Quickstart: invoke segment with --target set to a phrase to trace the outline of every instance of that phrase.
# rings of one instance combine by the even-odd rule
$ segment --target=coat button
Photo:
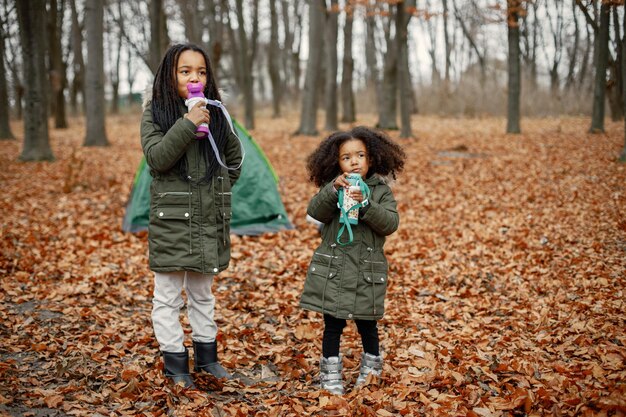
[[[353,314],[351,313],[347,316],[350,318],[354,317],[353,316]]]
[[[217,273],[218,272],[218,268],[214,268],[213,271]]]
[[[189,213],[185,213],[185,217],[189,217]]]
[[[381,282],[383,282],[385,281],[384,278],[381,277],[380,281],[381,279]]]
[[[162,212],[161,212],[159,213],[159,217],[161,217],[165,214]]]
[[[311,271],[315,271],[316,269],[317,268],[313,267],[312,266]]]

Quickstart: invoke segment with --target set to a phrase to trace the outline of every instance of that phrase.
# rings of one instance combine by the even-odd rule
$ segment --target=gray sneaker
[[[325,390],[336,395],[342,395],[344,391],[342,375],[343,364],[342,363],[342,355],[328,358],[321,357],[320,362],[320,377],[321,389]]]
[[[366,379],[369,374],[373,374],[377,376],[380,376],[382,372],[383,362],[381,355],[377,356],[367,353],[362,353],[362,360],[359,375],[355,384],[355,388],[365,383]]]

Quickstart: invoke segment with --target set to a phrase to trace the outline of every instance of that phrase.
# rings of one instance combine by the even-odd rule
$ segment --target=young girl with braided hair
[[[385,237],[398,230],[399,218],[395,200],[387,179],[402,171],[406,157],[403,149],[382,132],[363,127],[356,127],[349,131],[332,133],[308,158],[307,167],[311,181],[321,188],[308,205],[307,214],[324,224],[321,231],[322,241],[315,251],[310,263],[300,302],[301,308],[323,313],[324,327],[320,365],[321,388],[336,394],[343,394],[342,359],[340,352],[340,339],[347,320],[354,320],[362,340],[363,350],[359,375],[355,386],[363,384],[369,374],[381,376],[383,360],[380,352],[377,321],[383,317],[388,265],[383,249]],[[343,192],[358,203],[358,223],[351,225],[351,240],[342,239],[341,234],[348,220],[342,222],[338,205]],[[350,187],[349,176],[359,175],[365,184],[358,189]]]
[[[188,351],[184,343],[184,334],[179,315],[184,302],[181,293],[184,286],[187,297],[187,310],[192,332],[195,371],[207,372],[219,378],[232,378],[217,360],[217,328],[214,318],[215,299],[211,289],[215,275],[228,267],[230,256],[231,189],[239,177],[242,158],[240,143],[234,132],[227,112],[220,102],[220,96],[207,54],[200,47],[190,44],[177,44],[168,49],[157,71],[153,84],[151,101],[145,106],[141,122],[141,144],[152,176],[149,233],[149,265],[154,274],[154,291],[152,317],[154,332],[163,356],[165,376],[189,389],[195,387],[188,368]],[[189,109],[184,105],[192,84],[202,83],[204,96],[213,101],[201,102]],[[200,138],[196,131],[203,122],[209,125],[210,137]]]

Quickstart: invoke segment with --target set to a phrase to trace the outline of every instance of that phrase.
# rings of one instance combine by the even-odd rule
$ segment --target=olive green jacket
[[[227,268],[230,260],[230,228],[232,187],[240,175],[241,170],[227,170],[222,167],[209,183],[202,179],[206,171],[206,164],[200,152],[200,140],[195,137],[196,126],[189,119],[181,118],[165,133],[153,121],[151,108],[149,104],[144,110],[141,125],[141,144],[153,178],[150,191],[151,199],[149,233],[149,263],[151,270],[158,272],[187,271],[214,274]],[[230,136],[221,158],[227,166],[237,166],[242,159],[240,143],[235,134],[229,132]],[[176,168],[176,162],[186,154],[189,180],[184,181]],[[181,113],[187,112],[181,102]]]
[[[321,244],[314,252],[307,274],[300,302],[302,308],[319,312],[343,319],[381,319],[384,313],[384,301],[387,285],[388,263],[383,250],[386,236],[397,230],[399,223],[397,205],[390,188],[379,176],[375,175],[365,180],[371,191],[368,205],[360,210],[358,225],[352,225],[354,238],[352,243],[344,246],[337,244],[337,234],[342,225],[339,220],[338,196],[331,183],[322,187],[309,204],[307,211],[309,215],[323,223]],[[342,242],[347,241],[347,232],[343,232]]]

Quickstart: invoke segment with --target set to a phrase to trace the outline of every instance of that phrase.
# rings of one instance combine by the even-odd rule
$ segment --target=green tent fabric
[[[235,130],[243,145],[245,153],[241,176],[233,188],[232,205],[231,233],[239,235],[255,235],[294,228],[288,218],[278,190],[278,178],[265,154],[244,127],[233,119]],[[149,221],[150,194],[149,190],[152,179],[145,158],[142,158],[136,173],[124,216],[122,227],[124,231],[133,232],[147,230]]]

